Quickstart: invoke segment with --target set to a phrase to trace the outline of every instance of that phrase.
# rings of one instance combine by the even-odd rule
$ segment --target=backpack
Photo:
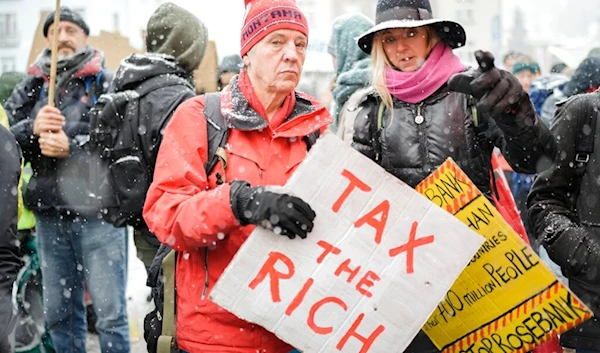
[[[145,316],[144,323],[144,337],[147,343],[147,349],[149,353],[172,353],[180,352],[177,346],[176,337],[176,296],[175,279],[177,256],[177,252],[161,243],[148,273],[147,286],[151,287],[151,294],[156,308]],[[224,171],[227,165],[227,160],[224,148],[229,135],[229,130],[225,124],[225,120],[220,111],[220,93],[205,93],[204,113],[207,123],[208,159],[205,163],[204,168],[207,176],[220,161]],[[308,151],[320,136],[320,130],[304,137]],[[224,183],[225,175],[217,179]]]
[[[160,87],[179,85],[185,85],[193,89],[190,83],[185,79],[175,75],[160,75],[145,81],[134,89],[102,95],[90,111],[90,151],[95,155],[100,157],[100,163],[90,163],[90,176],[94,179],[92,183],[96,188],[93,195],[100,203],[104,220],[116,227],[122,227],[127,225],[138,227],[144,224],[142,211],[146,193],[151,183],[154,167],[148,160],[141,146],[140,136],[147,132],[140,124],[140,101],[144,96]],[[159,126],[163,126],[172,115],[172,111],[168,111],[158,122]]]

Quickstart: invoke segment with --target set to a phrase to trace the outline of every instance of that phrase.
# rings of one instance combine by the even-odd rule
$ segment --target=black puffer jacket
[[[380,101],[373,91],[365,99],[355,122],[354,147],[365,155],[379,163],[383,168],[408,184],[414,187],[428,176],[450,156],[482,191],[489,195],[490,189],[490,179],[491,153],[494,146],[498,147],[515,171],[525,173],[536,173],[536,164],[544,155],[553,156],[554,150],[554,142],[549,131],[536,116],[526,117],[509,117],[500,123],[479,113],[480,127],[476,131],[471,107],[465,94],[449,91],[445,85],[435,93],[419,104],[410,104],[394,99],[393,119],[387,107],[383,114],[382,129],[377,131],[377,118]]]
[[[33,133],[33,123],[40,109],[48,103],[47,78],[38,67],[34,66],[30,69],[30,75],[13,90],[5,105],[13,133],[22,149],[25,160],[31,162],[33,174],[25,192],[25,203],[28,209],[45,213],[67,211],[73,211],[88,215],[94,215],[100,211],[99,203],[90,195],[90,166],[93,162],[85,144],[89,135],[89,120],[88,113],[95,99],[107,90],[112,76],[103,66],[104,58],[102,53],[96,52],[92,58],[61,87],[57,87],[56,94],[59,108],[66,120],[63,129],[70,140],[69,151],[69,158],[59,159],[42,156],[37,137]]]
[[[16,192],[20,174],[20,151],[13,135],[5,127],[0,126],[0,144],[1,148],[0,159],[0,271],[0,324],[0,351],[3,343],[3,338],[7,337],[16,322],[16,317],[13,313],[12,294],[13,284],[16,279],[18,271],[21,265],[20,256],[16,235],[17,227],[18,202]]]
[[[600,123],[596,123],[593,139],[594,149],[586,166],[576,164],[576,149],[579,131],[585,131],[585,125],[588,120],[588,114],[592,114],[596,118],[600,103],[600,93],[597,91],[590,94],[580,95],[560,104],[551,131],[557,138],[557,153],[553,166],[539,174],[533,185],[528,198],[530,223],[534,226],[535,235],[547,249],[550,256],[561,268],[563,273],[568,277],[571,290],[595,313],[595,317],[561,336],[561,343],[564,347],[600,351],[600,322],[597,318],[600,313],[600,247],[584,242],[583,237],[596,238],[595,244],[600,244],[600,161]]]
[[[380,101],[373,90],[365,97],[355,122],[355,129],[353,147],[381,165],[386,170],[413,187],[417,185],[428,176],[450,156],[484,194],[490,195],[491,152],[494,146],[500,148],[505,157],[515,171],[526,173],[537,173],[536,164],[546,155],[553,157],[555,145],[548,128],[535,116],[524,116],[508,117],[502,121],[495,121],[488,117],[477,117],[484,125],[476,131],[468,96],[462,93],[452,92],[445,85],[435,93],[419,104],[410,104],[394,99],[393,119],[387,107],[383,113],[383,129],[377,130],[378,111],[380,106]],[[438,351],[426,335],[421,331],[405,352],[434,352]]]

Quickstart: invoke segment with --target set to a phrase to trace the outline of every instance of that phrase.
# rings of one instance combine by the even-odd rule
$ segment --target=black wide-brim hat
[[[454,49],[464,46],[466,41],[466,34],[464,28],[458,23],[450,20],[442,19],[434,19],[429,0],[378,0],[376,12],[376,17],[375,26],[358,37],[358,47],[366,53],[370,54],[372,50],[373,40],[376,33],[387,29],[402,28],[412,28],[426,26],[430,26],[435,28],[440,39]]]

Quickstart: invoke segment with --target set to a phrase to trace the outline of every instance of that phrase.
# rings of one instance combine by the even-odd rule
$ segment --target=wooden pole
[[[60,30],[60,0],[56,0],[56,5],[55,9],[54,22],[53,21],[54,30],[52,34],[53,38],[51,52],[51,63],[49,83],[48,96],[48,104],[54,107],[55,86],[56,82],[57,61],[58,41]]]

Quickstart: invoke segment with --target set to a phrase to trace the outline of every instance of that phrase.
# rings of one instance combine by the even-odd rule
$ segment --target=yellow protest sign
[[[534,252],[513,230],[491,203],[475,186],[453,160],[449,159],[430,176],[417,186],[417,191],[453,215],[487,239],[428,320],[423,329],[437,347],[445,353],[494,353],[525,352],[589,319],[593,314],[556,277]]]

